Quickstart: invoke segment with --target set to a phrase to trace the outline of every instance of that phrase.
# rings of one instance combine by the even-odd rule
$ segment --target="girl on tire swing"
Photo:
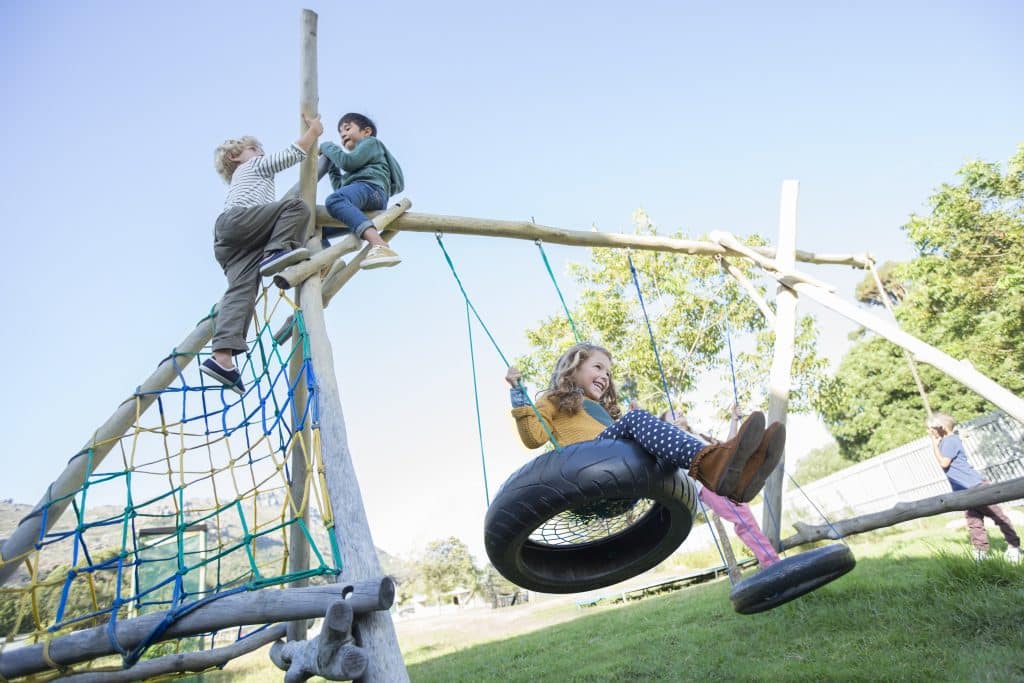
[[[660,420],[645,410],[633,409],[622,416],[615,387],[611,378],[612,356],[605,348],[589,343],[580,343],[567,350],[557,361],[548,388],[535,403],[545,425],[538,420],[521,383],[521,372],[514,366],[509,368],[505,378],[511,386],[512,413],[522,442],[529,448],[537,448],[549,441],[549,431],[560,446],[596,439],[631,439],[655,458],[683,470],[714,492],[738,502],[748,502],[756,496],[781,458],[785,440],[784,425],[778,425],[766,436],[764,414],[755,411],[744,420],[733,437],[726,441],[709,444],[674,425]]]

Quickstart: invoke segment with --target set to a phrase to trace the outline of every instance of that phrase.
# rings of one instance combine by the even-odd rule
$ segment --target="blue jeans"
[[[355,181],[340,188],[326,198],[325,207],[332,217],[341,221],[348,227],[344,228],[329,226],[323,227],[324,238],[337,237],[351,232],[361,239],[366,229],[373,227],[372,221],[364,214],[365,210],[380,210],[385,209],[388,197],[383,189],[367,182]]]

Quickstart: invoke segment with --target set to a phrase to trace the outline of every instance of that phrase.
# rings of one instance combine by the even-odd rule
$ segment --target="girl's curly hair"
[[[584,396],[583,390],[574,383],[572,376],[582,363],[594,353],[599,352],[612,359],[610,352],[598,345],[587,343],[578,343],[562,354],[555,366],[545,396],[554,403],[561,412],[575,414],[581,409]],[[608,388],[598,401],[616,421],[621,415],[621,410],[618,405],[617,391],[613,380],[609,377]]]

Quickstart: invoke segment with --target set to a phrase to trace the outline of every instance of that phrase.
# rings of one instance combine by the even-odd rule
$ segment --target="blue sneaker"
[[[272,252],[268,252],[260,263],[260,272],[261,276],[269,276],[277,273],[289,266],[308,259],[309,255],[308,249],[302,247],[287,251],[282,249]]]
[[[227,369],[223,368],[215,359],[209,358],[201,364],[200,371],[204,374],[214,379],[224,385],[224,387],[233,391],[240,395],[244,395],[245,389],[240,373],[237,368]]]

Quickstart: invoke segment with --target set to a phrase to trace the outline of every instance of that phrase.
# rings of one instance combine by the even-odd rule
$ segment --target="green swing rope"
[[[486,334],[501,359],[508,369],[511,365],[470,299],[462,282],[456,270],[453,262],[444,245],[441,232],[436,232],[435,237],[466,304],[467,314],[471,312]],[[558,451],[563,449],[550,430],[537,408],[520,381],[518,385],[530,406],[551,442]],[[479,406],[477,387],[475,379],[475,360],[474,364],[474,390],[477,406]],[[478,421],[479,419],[479,407],[478,410]]]
[[[572,330],[577,344],[582,341],[579,333],[562,293],[540,240],[539,239],[534,241],[539,250],[549,276],[556,291]]]

